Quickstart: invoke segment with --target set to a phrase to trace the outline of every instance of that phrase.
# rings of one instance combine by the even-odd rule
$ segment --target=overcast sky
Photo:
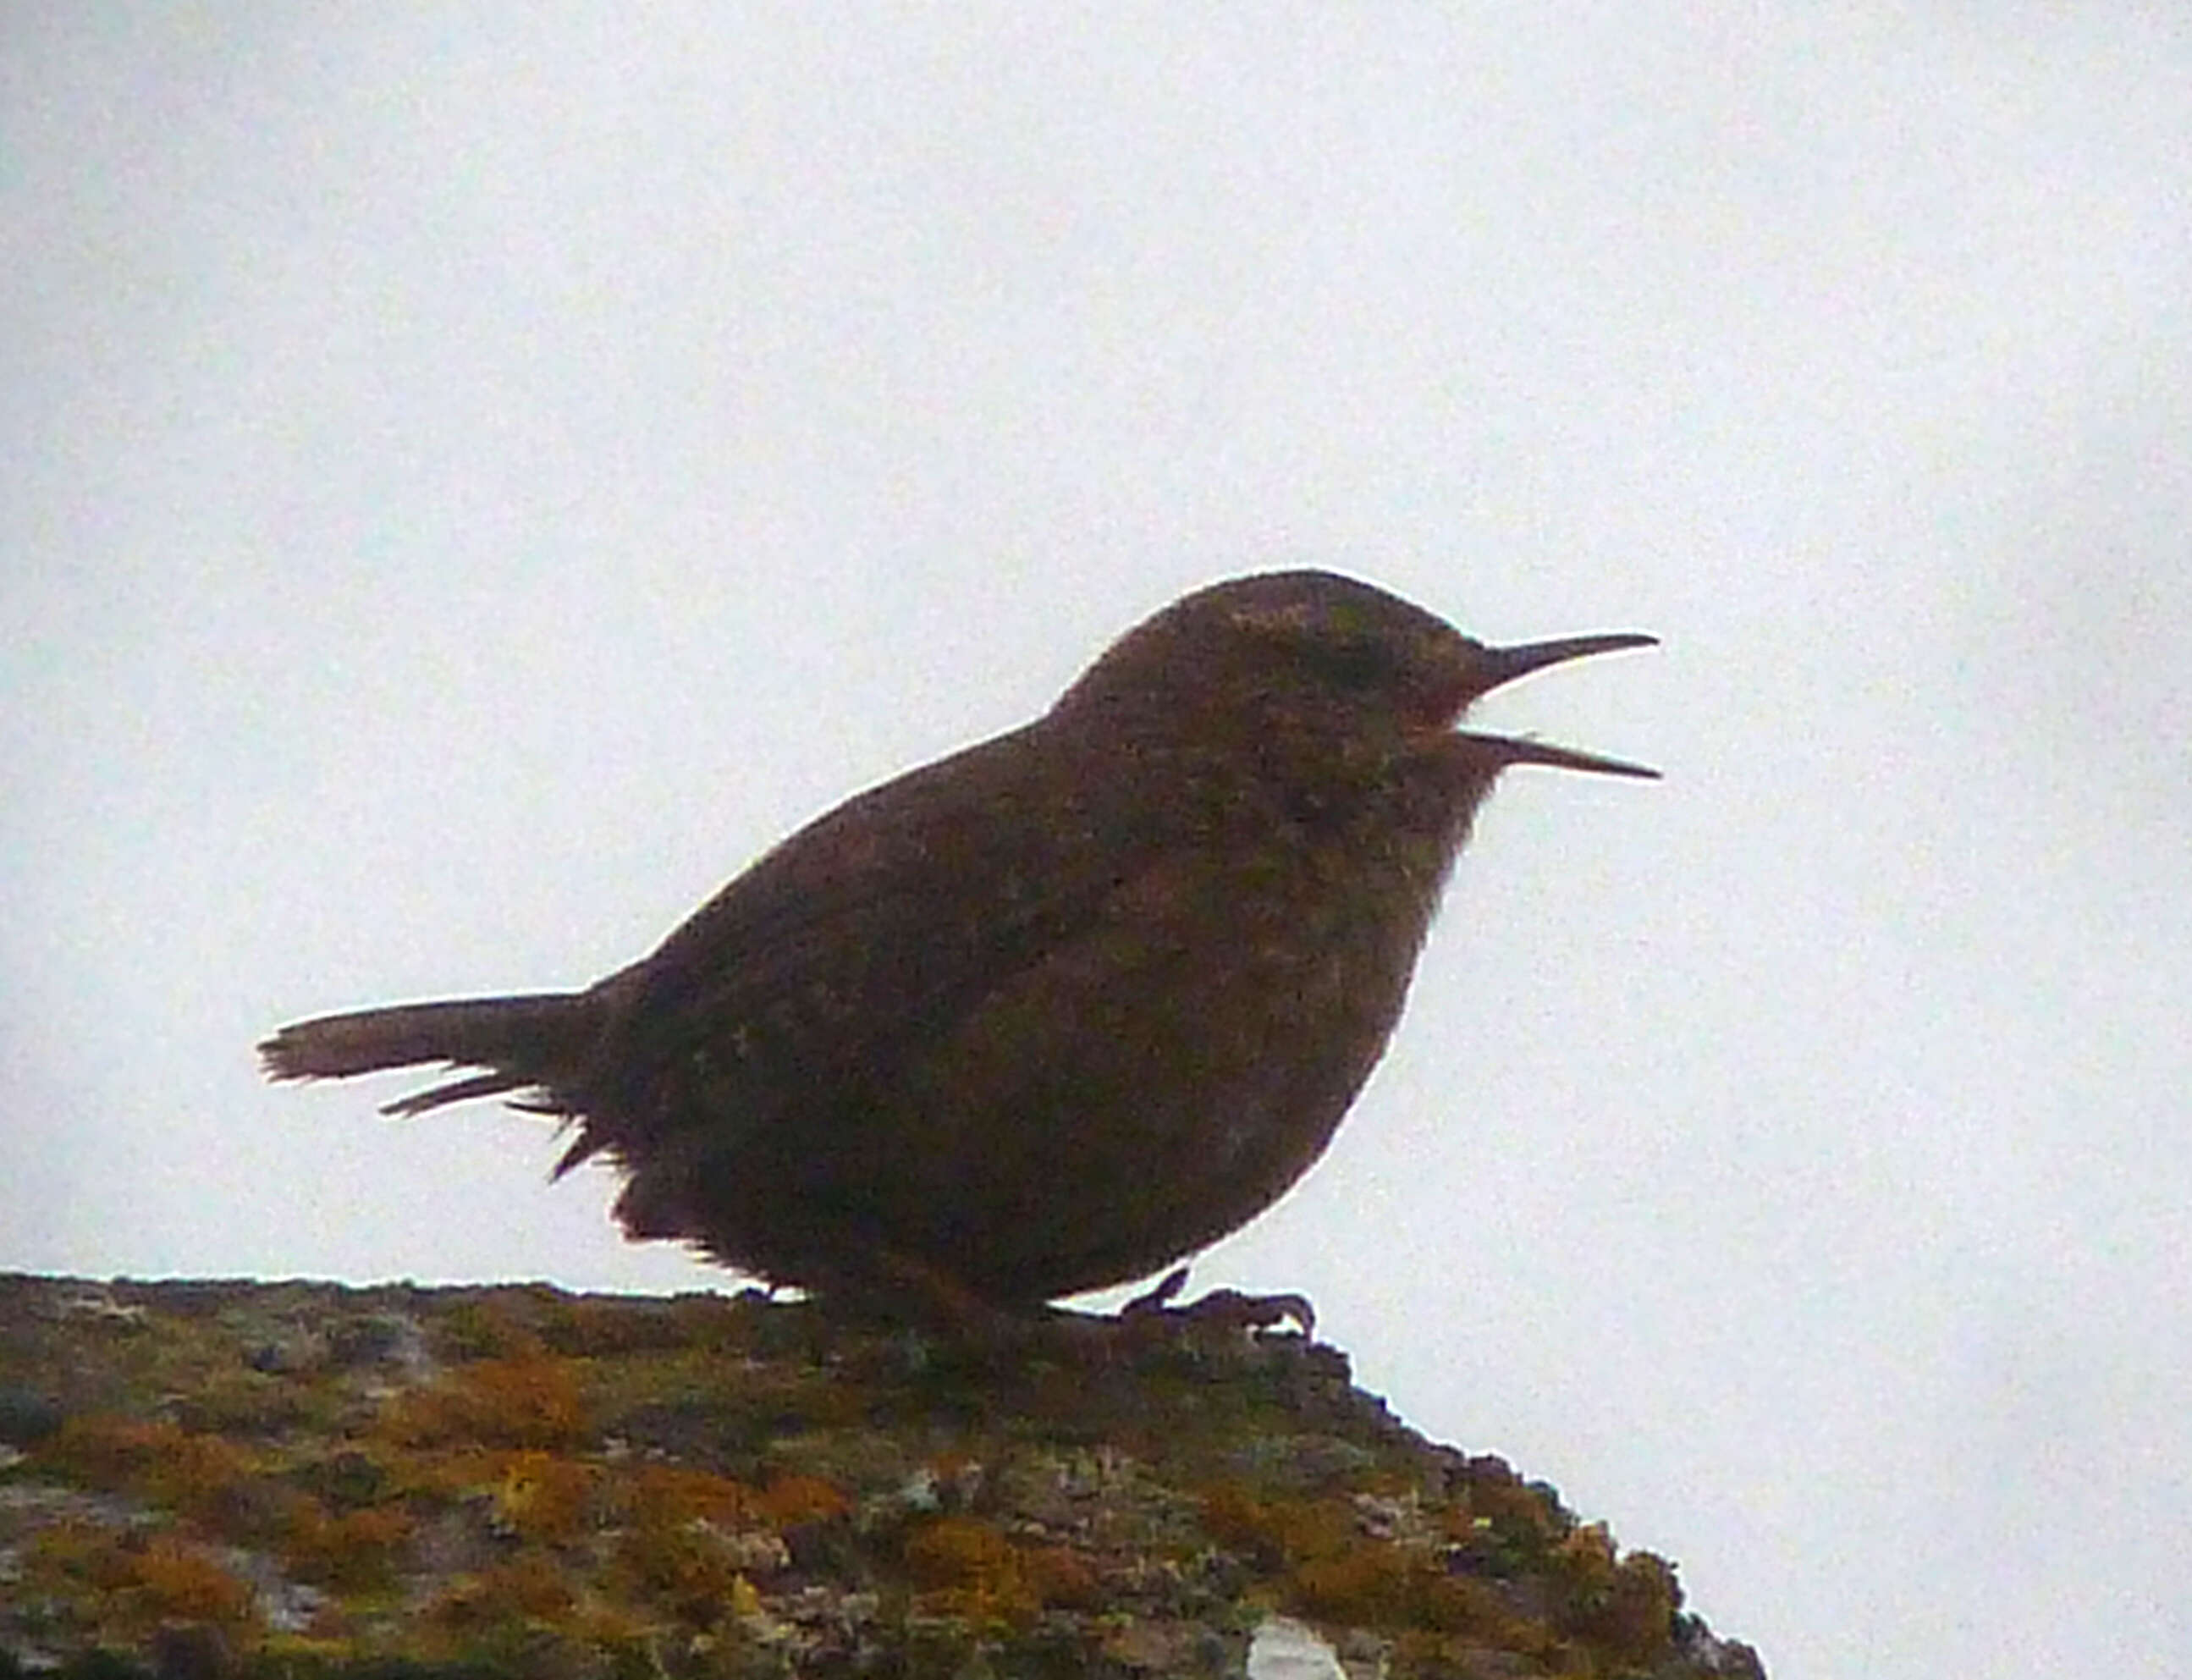
[[[402,1125],[372,1112],[405,1083],[265,1089],[250,1047],[281,1020],[381,1000],[581,984],[636,956],[772,840],[851,791],[1035,713],[1121,628],[1192,586],[1239,571],[1317,563],[1375,580],[1494,640],[1642,627],[1664,648],[1557,671],[1497,697],[1489,721],[1664,767],[1657,786],[1522,770],[1498,793],[1455,879],[1397,1043],[1324,1163],[1278,1210],[1200,1260],[1196,1283],[1307,1291],[1364,1382],[1432,1435],[1513,1460],[1681,1568],[1695,1606],[1787,1677],[2192,1673],[2192,16],[2180,6],[1951,4],[835,9],[142,6],[14,9],[0,25],[0,1267],[94,1274],[517,1279],[654,1291],[733,1281],[613,1230],[606,1175],[545,1184],[555,1147],[537,1123],[485,1105]]]

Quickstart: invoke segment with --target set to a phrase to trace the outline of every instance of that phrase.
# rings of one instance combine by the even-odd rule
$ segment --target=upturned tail
[[[558,1091],[574,1084],[599,1025],[600,1002],[591,993],[577,991],[432,1002],[334,1014],[284,1026],[258,1047],[267,1076],[277,1080],[337,1077],[435,1061],[485,1070],[389,1103],[382,1112],[412,1116],[453,1102],[538,1087],[554,1107]]]

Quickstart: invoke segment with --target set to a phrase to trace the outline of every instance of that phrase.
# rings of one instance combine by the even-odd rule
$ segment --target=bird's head
[[[1391,593],[1335,574],[1302,569],[1226,580],[1188,595],[1143,622],[1115,643],[1060,700],[1054,717],[1101,716],[1102,726],[1160,738],[1253,742],[1261,749],[1407,751],[1437,741],[1441,756],[1458,757],[1487,780],[1510,763],[1535,763],[1608,774],[1651,778],[1658,773],[1641,766],[1534,740],[1458,729],[1458,723],[1483,694],[1541,668],[1590,654],[1654,644],[1656,637],[1628,631],[1498,647],[1484,644]]]

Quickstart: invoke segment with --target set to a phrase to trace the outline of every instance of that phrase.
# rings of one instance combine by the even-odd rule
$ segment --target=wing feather
[[[983,999],[1099,924],[1112,896],[1207,826],[1194,812],[1156,799],[1141,777],[1121,788],[1116,754],[1105,755],[1110,786],[1100,787],[1065,752],[1030,750],[1023,729],[968,750],[862,794],[791,837],[727,887],[641,963],[602,983],[615,1000],[597,1064],[615,1084],[579,1094],[586,1120],[572,1159],[608,1150],[627,1155],[687,1127],[770,1129],[795,1116],[814,1148],[827,1147],[826,1128],[947,1036]]]

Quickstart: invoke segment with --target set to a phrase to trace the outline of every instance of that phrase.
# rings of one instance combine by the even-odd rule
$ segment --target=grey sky
[[[1516,772],[1461,866],[1397,1045],[1325,1163],[1286,1204],[1198,1264],[1197,1283],[1306,1290],[1364,1380],[1433,1434],[1510,1458],[1681,1567],[1698,1607],[1789,1676],[2192,1672],[2192,1236],[2185,997],[2192,996],[2192,27],[2176,7],[939,8],[917,13],[563,7],[437,12],[122,5],[0,23],[0,1266],[94,1272],[507,1278],[654,1289],[728,1280],[614,1234],[604,1177],[543,1187],[553,1147],[533,1123],[486,1106],[401,1126],[371,1113],[400,1083],[265,1090],[248,1047],[277,1022],[353,1003],[582,982],[636,955],[768,843],[850,791],[1031,714],[1133,618],[1219,574],[1307,563],[1367,575],[1494,639],[1645,627],[1667,643],[1498,695],[1491,721],[1664,767],[1658,786]]]

